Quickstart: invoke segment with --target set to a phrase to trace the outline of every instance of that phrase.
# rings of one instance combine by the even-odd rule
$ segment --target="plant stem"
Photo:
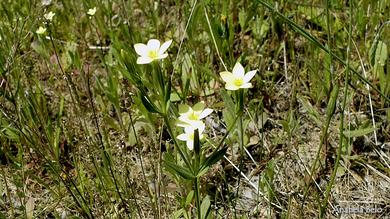
[[[174,135],[173,134],[172,128],[169,122],[169,118],[168,118],[167,114],[164,114],[162,115],[165,123],[167,127],[168,132],[170,135],[174,143],[175,148],[177,149],[181,157],[185,163],[188,169],[189,168],[192,172],[194,171],[191,164],[190,163],[188,157],[188,155],[183,151],[182,150],[178,144]]]
[[[194,180],[195,198],[196,202],[197,214],[197,218],[200,219],[201,219],[201,205],[200,196],[200,192],[199,177],[196,177]]]
[[[336,175],[340,160],[343,146],[344,134],[343,135],[344,127],[344,121],[345,113],[344,115],[347,100],[348,92],[348,83],[350,75],[349,62],[349,55],[351,43],[352,21],[352,5],[350,5],[350,11],[349,15],[351,20],[350,19],[349,26],[349,34],[347,50],[346,64],[347,62],[346,69],[344,83],[344,90],[343,95],[344,95],[342,104],[342,108],[340,111],[340,125],[339,130],[340,134],[339,139],[339,145],[338,147],[336,160],[334,165],[334,169],[330,178],[330,182],[327,186],[320,212],[320,218],[323,218],[325,216],[325,212],[328,204],[327,200],[328,200]]]

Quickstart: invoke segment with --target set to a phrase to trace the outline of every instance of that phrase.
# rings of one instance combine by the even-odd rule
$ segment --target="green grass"
[[[370,218],[389,216],[390,162],[390,108],[389,37],[390,1],[355,0],[351,1],[297,1],[232,0],[182,1],[102,0],[98,1],[82,0],[52,1],[48,6],[37,0],[3,0],[0,4],[0,143],[0,218],[304,218],[334,218],[339,207],[357,206],[381,208],[381,213],[364,215]],[[205,140],[199,139],[195,131],[194,150],[189,150],[184,142],[175,138],[184,131],[176,126],[183,104],[192,106],[201,101],[214,112],[206,117]],[[138,65],[134,44],[147,42],[153,38],[163,42],[173,39],[167,58],[145,65]],[[232,70],[237,61],[247,70],[258,70],[252,81],[253,88],[228,91],[219,73]],[[52,21],[47,21],[44,15],[51,11],[55,13]],[[44,34],[37,34],[38,27],[47,28]],[[91,16],[86,13],[95,6],[96,14]],[[356,214],[342,215],[357,218]]]

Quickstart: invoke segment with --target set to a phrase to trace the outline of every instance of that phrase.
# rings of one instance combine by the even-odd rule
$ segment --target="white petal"
[[[203,119],[204,118],[213,112],[213,110],[209,108],[207,108],[203,110],[199,117],[199,119]]]
[[[194,145],[194,141],[192,140],[188,140],[186,145],[188,145],[186,146],[190,149],[188,150],[193,150]]]
[[[230,90],[237,90],[241,87],[236,86],[232,84],[226,84],[225,87],[225,89]]]
[[[198,129],[200,132],[204,130],[205,124],[201,121],[192,121],[188,120],[188,125],[189,126],[185,127],[185,133],[189,134],[193,134],[195,129]]]
[[[186,122],[179,119],[176,123],[177,126],[180,127],[187,127],[191,125]]]
[[[234,67],[233,70],[233,75],[239,78],[240,78],[244,77],[245,71],[242,65],[238,62],[237,62]]]
[[[163,59],[167,57],[169,55],[166,53],[161,55],[160,55],[155,59]]]
[[[182,141],[187,141],[188,137],[188,135],[183,133],[184,134],[179,134],[181,135],[177,136],[177,140],[178,139]]]
[[[142,56],[143,57],[139,57],[137,60],[137,64],[147,64],[152,62],[154,60],[152,59],[151,58]]]
[[[163,43],[160,48],[159,53],[161,56],[164,52],[165,54],[165,52],[171,44],[172,42],[172,40],[170,40],[168,41]]]
[[[225,71],[223,72],[221,72],[220,75],[224,82],[225,81],[227,83],[229,83],[233,81],[234,79],[234,77],[232,73]]]
[[[181,114],[178,119],[181,121],[183,121],[187,119],[188,118],[188,114],[186,113],[182,114]]]
[[[241,84],[240,88],[251,88],[252,86],[252,84],[250,83],[246,83],[242,85]]]
[[[158,51],[160,47],[160,43],[159,40],[155,39],[152,39],[148,41],[147,46],[149,50]]]
[[[252,70],[254,71],[249,71],[246,75],[245,73],[244,80],[245,83],[250,81],[254,76],[256,74],[256,70]]]
[[[146,56],[148,52],[148,48],[145,44],[139,43],[138,43],[134,45],[134,48],[137,54],[141,56]]]
[[[205,125],[203,122],[202,125],[198,127],[197,127],[199,131],[199,135],[203,135],[202,134],[205,129]]]

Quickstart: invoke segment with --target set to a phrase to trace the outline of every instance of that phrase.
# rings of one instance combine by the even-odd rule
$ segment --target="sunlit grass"
[[[348,207],[347,201],[370,201],[363,206],[384,209],[382,213],[367,215],[376,218],[388,214],[390,179],[389,172],[390,112],[389,35],[389,1],[340,1],[274,2],[261,0],[193,1],[91,1],[87,0],[49,1],[6,0],[0,3],[0,164],[0,218],[280,218],[337,218],[340,207]]]

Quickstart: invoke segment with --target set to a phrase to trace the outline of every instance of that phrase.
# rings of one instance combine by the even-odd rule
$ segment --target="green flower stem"
[[[243,89],[239,89],[236,93],[237,103],[236,108],[237,106],[238,117],[239,115],[238,125],[240,149],[241,157],[243,156],[244,146],[244,137],[243,122],[243,118],[244,104],[243,106],[244,100],[244,91]]]
[[[170,125],[168,116],[165,112],[164,114],[162,114],[164,121],[166,124],[168,132],[170,135],[174,143],[175,148],[176,148],[179,153],[181,158],[182,158],[186,165],[186,167],[190,169],[192,173],[194,171],[190,162],[189,163],[188,154],[184,151],[182,150],[180,146],[179,146],[175,137],[173,133],[171,125]]]
[[[323,218],[325,216],[325,212],[327,208],[328,204],[329,197],[331,192],[339,165],[341,157],[343,145],[343,141],[345,137],[343,133],[344,129],[344,120],[345,114],[344,114],[346,106],[348,93],[348,84],[350,76],[349,59],[350,53],[349,55],[351,44],[351,36],[353,20],[352,19],[352,11],[353,7],[351,4],[349,12],[350,19],[349,26],[349,30],[348,32],[349,34],[347,50],[347,56],[346,63],[347,63],[346,67],[344,83],[344,95],[342,103],[342,108],[340,111],[340,121],[339,134],[340,132],[339,141],[339,145],[335,162],[334,169],[331,175],[330,180],[327,186],[324,197],[322,205],[320,209],[320,218]]]
[[[199,132],[197,128],[194,132],[194,159],[193,168],[196,172],[196,177],[194,180],[194,184],[195,196],[197,212],[197,218],[200,219],[201,219],[201,203],[199,178],[200,164],[200,151]]]
[[[240,152],[240,156],[239,160],[240,160],[238,169],[240,170],[242,169],[244,153],[244,141],[243,118],[243,107],[244,109],[243,103],[244,97],[244,93],[243,89],[239,89],[236,93],[237,103],[236,107],[237,107],[238,120],[239,144],[240,144],[239,148]],[[241,177],[241,173],[238,178],[238,186],[240,183]],[[238,195],[239,189],[239,185],[237,188],[236,195]]]
[[[194,180],[195,197],[197,212],[197,218],[200,219],[201,219],[201,205],[200,192],[199,177],[196,177]]]

